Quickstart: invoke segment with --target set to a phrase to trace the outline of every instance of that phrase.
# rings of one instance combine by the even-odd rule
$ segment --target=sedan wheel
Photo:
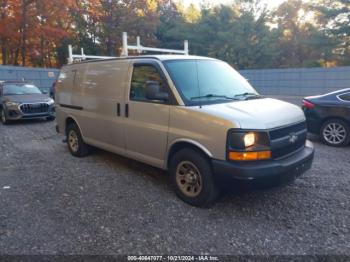
[[[347,124],[343,121],[342,120],[334,119],[335,120],[330,120],[325,123],[324,124],[321,129],[321,134],[323,141],[327,144],[331,146],[346,146],[349,142],[350,135],[349,132],[349,128]]]

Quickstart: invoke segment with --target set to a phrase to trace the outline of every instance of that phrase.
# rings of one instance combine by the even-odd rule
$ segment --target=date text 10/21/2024
[[[141,255],[139,256],[127,256],[127,260],[130,261],[219,261],[219,258],[215,256],[204,255],[192,256],[178,256],[174,255],[162,256],[153,256]]]

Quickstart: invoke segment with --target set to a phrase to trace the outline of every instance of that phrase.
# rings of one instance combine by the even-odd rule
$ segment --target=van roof
[[[106,61],[120,60],[137,59],[154,59],[162,61],[173,60],[189,60],[191,59],[202,60],[206,59],[215,60],[214,58],[205,57],[201,56],[187,55],[142,55],[140,56],[134,56],[120,57],[107,59],[103,59],[85,60],[80,62],[69,64],[67,65],[73,65],[83,63],[99,62]]]

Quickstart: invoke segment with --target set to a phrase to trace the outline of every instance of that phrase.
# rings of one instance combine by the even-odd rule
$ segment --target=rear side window
[[[145,88],[147,80],[148,81],[156,81],[160,84],[162,89],[166,88],[164,86],[164,82],[156,67],[152,65],[135,65],[133,71],[131,83],[130,94],[130,100],[143,101],[148,101],[146,97]]]
[[[350,93],[344,93],[346,94],[339,95],[339,98],[345,101],[350,101]]]

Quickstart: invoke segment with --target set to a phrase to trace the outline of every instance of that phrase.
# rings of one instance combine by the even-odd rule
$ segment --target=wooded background
[[[72,44],[79,51],[82,46],[86,54],[95,55],[119,55],[121,51],[121,38],[123,30],[129,33],[129,42],[136,41],[131,36],[141,36],[142,45],[182,49],[184,39],[189,40],[191,54],[215,57],[226,61],[237,68],[244,69],[306,67],[328,67],[350,65],[350,0],[287,0],[272,11],[257,0],[237,0],[229,5],[217,5],[203,4],[199,7],[169,0],[0,0],[0,57],[2,65],[14,65],[46,67],[59,67],[67,62],[67,45]]]

